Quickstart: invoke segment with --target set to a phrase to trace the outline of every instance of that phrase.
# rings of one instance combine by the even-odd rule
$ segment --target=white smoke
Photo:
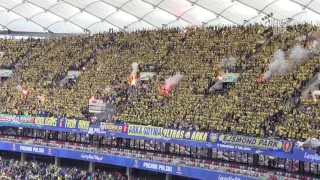
[[[312,96],[315,100],[316,97],[317,96],[315,95],[320,96],[320,90],[316,90],[312,92]]]
[[[19,83],[16,87],[16,89],[21,91],[22,89],[22,87]]]
[[[311,46],[314,48],[315,48],[320,45],[319,44],[319,43],[316,39],[315,41],[313,41]]]
[[[268,70],[264,75],[264,79],[266,80],[271,77],[272,74],[277,73],[283,73],[287,72],[289,68],[289,64],[288,63],[285,59],[285,55],[283,51],[279,49],[273,54],[272,61],[269,65]]]
[[[273,59],[272,57],[272,62],[273,63],[269,64],[269,71],[270,69],[272,73],[280,73],[286,71],[288,68],[288,64],[286,60],[285,59],[285,54],[282,50],[278,49],[274,54]]]
[[[319,146],[320,146],[320,140],[315,138],[310,137],[305,141],[303,142],[299,141],[297,142],[297,146],[303,150],[305,149],[303,148],[315,148]]]
[[[137,75],[138,69],[138,63],[135,62],[131,64],[132,69],[131,76],[131,77],[135,79]]]
[[[176,73],[176,75],[170,77],[165,80],[165,89],[169,90],[173,87],[176,86],[183,77],[180,73]]]
[[[293,59],[293,63],[295,64],[299,64],[302,60],[304,60],[308,57],[309,51],[301,46],[302,45],[297,45],[295,46],[291,49],[290,54],[289,56],[292,61]]]
[[[264,75],[265,76],[263,76],[265,80],[269,79],[271,77],[272,73],[269,69]]]
[[[311,44],[311,50],[318,51],[320,50],[320,43],[316,40],[314,40]]]
[[[306,36],[300,36],[295,38],[296,41],[301,41],[299,42],[304,41],[306,40]]]
[[[43,102],[44,100],[45,102],[45,98],[44,95],[37,95],[37,98],[38,100]]]

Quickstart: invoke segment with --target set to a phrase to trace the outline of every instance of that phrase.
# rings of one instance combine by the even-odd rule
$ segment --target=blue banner
[[[68,158],[88,161],[114,165],[152,171],[169,174],[182,176],[199,179],[206,180],[210,180],[214,179],[221,180],[256,180],[257,178],[248,177],[234,174],[224,173],[216,171],[212,171],[200,168],[196,168],[184,166],[176,166],[176,165],[150,161],[139,159],[135,159],[124,157],[95,153],[85,152],[81,151],[69,150],[57,148],[53,148],[41,146],[35,146],[24,144],[14,144],[10,143],[0,142],[0,149],[3,150],[13,151],[27,153],[44,155],[51,156],[55,156],[63,158]]]
[[[285,153],[294,153],[295,145],[295,141],[290,141],[278,139],[270,139],[233,135],[228,135],[203,131],[198,131],[178,129],[172,129],[160,127],[137,125],[118,123],[107,123],[103,122],[98,125],[90,125],[88,121],[74,119],[47,117],[0,114],[0,126],[20,127],[67,132],[71,132],[85,134],[92,134],[125,138],[132,139],[136,139],[161,142],[178,144],[197,147],[210,148],[215,148],[215,149],[249,153],[253,154],[257,153],[276,157],[285,158]]]
[[[139,125],[131,125],[131,123],[128,127],[128,134],[129,136],[150,138],[155,139],[162,139],[167,141],[178,140],[182,140],[195,143],[198,142],[205,142],[207,146],[213,146],[230,149],[234,151],[248,151],[252,153],[256,151],[267,150],[272,151],[292,153],[294,145],[293,141],[280,140],[276,139],[269,139],[253,137],[234,135],[226,135],[219,133],[213,133],[202,131],[197,131],[177,129],[171,129],[160,127],[149,126]]]
[[[128,135],[133,136],[137,136],[153,138],[158,139],[178,139],[196,141],[203,142],[207,142],[208,140],[209,132],[199,131],[186,130],[178,129],[171,129],[167,128],[150,126],[138,125],[134,125],[130,124],[128,127]]]
[[[294,142],[280,139],[270,139],[254,137],[235,135],[227,135],[223,134],[211,133],[209,139],[210,142],[216,143],[221,147],[230,147],[234,146],[235,148],[233,149],[240,149],[242,150],[248,148],[253,148],[256,150],[271,150],[279,152],[288,152],[292,153],[293,148],[294,146]]]
[[[68,132],[83,133],[88,133],[90,127],[95,129],[99,128],[101,130],[97,131],[103,133],[101,134],[116,132],[121,132],[126,131],[128,125],[120,123],[101,123],[100,125],[96,125],[90,126],[90,121],[82,120],[63,118],[35,116],[13,115],[9,114],[0,114],[0,126],[20,127],[49,130],[58,131]]]

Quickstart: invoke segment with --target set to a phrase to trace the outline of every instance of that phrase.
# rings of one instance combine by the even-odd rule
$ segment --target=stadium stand
[[[299,91],[312,76],[319,62],[318,55],[310,56],[308,61],[304,61],[290,73],[273,75],[267,82],[261,83],[256,81],[267,69],[273,54],[278,48],[289,52],[293,46],[300,43],[306,46],[307,41],[298,42],[295,38],[305,35],[311,35],[318,31],[318,27],[307,24],[289,26],[286,34],[276,34],[272,29],[257,25],[226,27],[209,27],[205,28],[191,27],[184,30],[177,28],[149,31],[142,30],[131,33],[113,32],[88,36],[81,36],[65,37],[53,40],[40,40],[30,39],[23,41],[1,40],[1,44],[4,54],[2,66],[14,67],[14,77],[3,82],[1,86],[1,101],[6,102],[1,108],[2,113],[25,114],[36,114],[40,111],[60,117],[75,117],[89,120],[88,110],[88,100],[93,96],[99,99],[107,99],[110,94],[110,89],[116,93],[114,101],[117,106],[117,116],[112,120],[123,122],[180,128],[197,129],[225,132],[234,132],[264,136],[279,136],[284,138],[305,139],[312,135],[318,137],[320,131],[306,121],[299,123],[298,113],[303,118],[307,117],[304,106],[306,99],[301,100],[301,105],[297,106],[292,100],[299,97]],[[241,79],[224,94],[210,92],[209,81],[215,81],[217,72],[229,70],[241,74]],[[134,62],[138,63],[140,72],[148,71],[148,67],[152,66],[157,74],[156,79],[140,85],[134,86],[130,84],[130,65]],[[170,93],[164,96],[161,92],[166,78],[175,74],[179,71],[183,77],[179,85]],[[73,83],[63,83],[69,69],[83,72]],[[231,69],[221,66],[222,60],[232,57],[236,59]],[[14,47],[18,52],[10,50],[7,47]],[[27,91],[27,96],[22,94],[21,90]]]
[[[60,161],[64,156],[51,153],[52,148],[60,152],[69,150],[67,156],[74,150],[78,153],[99,154],[133,160],[136,166],[126,163],[126,173],[132,174],[131,169],[144,169],[137,165],[144,160],[179,168],[176,172],[145,168],[162,174],[167,180],[190,175],[182,174],[181,167],[207,171],[220,177],[220,173],[244,177],[275,180],[317,180],[320,174],[320,114],[319,105],[320,85],[305,88],[316,75],[320,75],[320,26],[311,23],[320,20],[320,0],[268,0],[264,1],[244,0],[103,0],[66,0],[60,1],[15,0],[0,1],[0,103],[0,115],[11,114],[0,127],[0,141],[9,144],[7,150],[21,153],[22,162],[0,158],[0,179],[85,179],[134,180],[140,177],[126,177],[125,173],[94,170],[95,164],[103,163],[90,160],[89,171],[74,168],[64,169],[60,165],[45,164],[34,161],[26,162],[26,153],[33,153],[16,148],[16,144],[33,147],[44,147],[43,154]],[[168,140],[175,135],[152,137],[152,133],[135,136],[126,129],[131,125],[146,125],[176,129],[192,130],[194,137],[206,130],[205,140],[201,141],[185,137]],[[89,104],[101,101],[106,104],[101,113],[93,114]],[[226,134],[233,134],[237,141],[247,141],[234,143],[222,142],[219,138]],[[231,83],[221,83],[225,74],[232,74],[238,78]],[[112,132],[103,123],[119,124],[122,129]],[[64,131],[61,124],[73,119],[73,126]],[[33,126],[18,126],[28,116]],[[14,34],[27,34],[27,39],[14,39]],[[45,130],[47,119],[52,119],[53,125]],[[90,120],[90,127],[78,128]],[[268,145],[260,146],[257,136]],[[100,126],[106,134],[95,132]],[[318,95],[310,91],[315,88],[319,88]],[[43,121],[34,124],[36,116]],[[153,75],[150,79],[146,78],[147,72]],[[32,38],[38,34],[46,38]],[[15,115],[25,115],[15,119]],[[81,157],[77,160],[89,160]]]

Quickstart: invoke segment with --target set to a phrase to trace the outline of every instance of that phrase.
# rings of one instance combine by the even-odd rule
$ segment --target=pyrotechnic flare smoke
[[[320,90],[316,90],[312,92],[312,96],[315,101],[316,99],[316,95],[320,96]]]
[[[298,36],[300,37],[296,37],[295,40],[300,41],[305,41],[306,40],[306,36]]]
[[[267,80],[271,77],[272,73],[269,69],[264,75],[262,81]]]
[[[136,76],[137,78],[138,67],[138,63],[135,62],[131,64],[132,68],[132,71],[130,75],[130,83],[131,85],[135,85],[137,80]]]
[[[263,81],[267,80],[275,73],[285,73],[291,70],[291,64],[287,61],[285,59],[285,54],[282,50],[278,49],[274,54],[272,60],[272,61],[269,65],[268,70],[263,76],[263,77],[258,79],[258,81]],[[300,63],[300,62],[308,57],[309,51],[301,46],[302,45],[296,45],[292,50],[291,48],[290,54],[289,56],[292,61],[293,65],[296,65]]]
[[[183,77],[180,73],[178,73],[175,75],[170,77],[165,80],[165,90],[169,91],[175,86],[176,86]]]
[[[131,64],[132,69],[131,76],[134,80],[135,79],[137,75],[138,69],[138,63],[135,62]]]
[[[317,51],[318,50],[320,50],[320,43],[316,40],[312,42],[311,47],[313,49]]]
[[[43,97],[41,95],[37,95],[37,98],[40,100],[42,100]]]
[[[37,95],[37,99],[42,102],[46,101],[45,100],[45,97],[42,95]]]
[[[19,83],[16,87],[16,89],[21,91],[22,89],[22,87]]]
[[[269,65],[268,71],[264,74],[263,79],[264,80],[268,80],[271,76],[272,74],[277,73],[283,73],[287,71],[288,67],[289,67],[287,62],[285,60],[285,55],[283,51],[279,49],[274,53],[272,60],[272,61]]]
[[[308,57],[309,51],[301,46],[302,45],[297,45],[295,46],[291,49],[290,54],[289,56],[292,61],[293,59],[294,64],[299,64],[300,62]]]

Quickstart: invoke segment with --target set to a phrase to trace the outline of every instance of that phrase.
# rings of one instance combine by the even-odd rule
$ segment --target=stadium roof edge
[[[115,30],[131,31],[138,29],[157,29],[162,28],[163,24],[167,27],[184,27],[192,25],[200,26],[203,25],[229,25],[236,24],[240,25],[253,23],[270,24],[270,21],[286,21],[291,18],[293,23],[309,22],[319,24],[320,22],[320,9],[315,7],[320,7],[320,0],[313,0],[309,1],[301,0],[266,0],[262,1],[252,0],[119,0],[115,1],[109,0],[12,0],[8,1],[0,1],[0,31],[5,30],[29,32],[45,32],[49,31],[55,33],[74,33],[78,34],[90,32],[94,33],[108,31],[111,27]]]

